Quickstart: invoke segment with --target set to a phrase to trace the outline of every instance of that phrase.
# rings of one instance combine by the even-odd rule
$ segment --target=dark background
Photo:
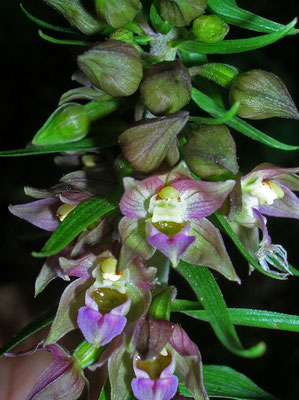
[[[56,107],[60,95],[73,86],[70,77],[76,67],[75,58],[76,49],[44,42],[37,34],[37,27],[26,18],[15,1],[2,1],[0,5],[1,30],[0,37],[2,74],[0,87],[2,96],[1,115],[1,150],[24,147]],[[33,300],[34,281],[43,261],[31,257],[31,251],[40,249],[47,237],[36,228],[12,216],[7,210],[7,204],[16,204],[28,201],[23,192],[23,186],[48,187],[56,183],[63,172],[54,164],[51,156],[42,156],[2,159],[0,168],[1,184],[1,267],[0,308],[1,338],[5,340],[25,324],[57,301],[64,285],[60,281],[50,285],[37,299]],[[231,354],[223,348],[212,333],[211,328],[203,323],[181,318],[181,322],[199,346],[205,363],[228,365],[247,375],[262,387],[284,400],[299,399],[298,365],[299,361],[299,337],[297,333],[270,331],[252,328],[237,328],[244,346],[250,346],[264,340],[267,345],[267,353],[260,359],[243,359]],[[299,283],[298,278],[292,277],[285,281],[272,280],[256,272],[248,278],[246,263],[236,252],[230,242],[226,241],[231,258],[242,281],[242,286],[227,282],[217,275],[218,282],[230,307],[243,307],[265,309],[281,312],[299,314],[298,295]],[[243,71],[258,68],[278,74],[285,83],[297,105],[299,104],[298,62],[298,38],[290,36],[265,48],[244,54],[210,57],[211,61],[220,61],[238,66]],[[274,150],[250,140],[234,131],[241,171],[247,172],[260,162],[267,161],[281,166],[290,167],[298,165],[297,153]],[[238,0],[240,6],[265,17],[283,23],[289,23],[298,12],[293,3],[269,0],[252,1]],[[298,245],[296,221],[269,218],[268,223],[273,242],[282,244],[288,250],[290,262],[295,265]],[[254,125],[274,137],[289,144],[298,144],[297,132],[298,126],[296,121],[275,119],[256,121]],[[65,21],[39,0],[24,0],[24,5],[32,14],[62,26]],[[11,311],[10,289],[21,293],[21,305]],[[235,38],[258,35],[258,33],[243,31],[232,27],[229,38]],[[180,282],[179,298],[189,293],[186,283]],[[173,272],[173,281],[178,283],[181,279]],[[17,309],[18,319],[11,317]],[[53,36],[60,37],[54,31]],[[23,306],[26,310],[24,317]]]

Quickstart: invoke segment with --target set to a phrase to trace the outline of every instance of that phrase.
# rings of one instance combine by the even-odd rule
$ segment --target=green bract
[[[141,9],[141,4],[139,0],[95,0],[95,5],[97,13],[106,23],[114,28],[120,28],[132,21],[137,13]]]
[[[195,18],[204,13],[207,4],[207,0],[159,0],[159,10],[161,17],[167,21],[175,26],[188,26],[191,22]]]
[[[187,70],[179,60],[173,61],[165,61],[154,65],[147,70],[144,75],[144,78],[140,86],[140,91],[141,99],[145,107],[153,113],[153,114],[158,115],[177,112],[189,102],[191,97],[191,79]]]
[[[115,40],[108,40],[108,41],[97,45],[84,53],[78,59],[78,63],[80,68],[87,76],[95,87],[99,88],[111,95],[117,97],[124,96],[128,96],[132,94],[137,90],[143,76],[142,63],[137,50],[130,44]]]
[[[48,119],[39,131],[38,131],[31,142],[35,145],[48,145],[66,143],[76,141],[82,139],[87,135],[90,123],[90,119],[86,110],[83,106],[75,103],[67,103],[59,107]]]

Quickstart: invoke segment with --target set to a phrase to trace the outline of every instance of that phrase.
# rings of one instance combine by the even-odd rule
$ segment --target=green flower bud
[[[299,119],[298,111],[286,87],[279,77],[269,72],[261,70],[252,70],[241,74],[234,79],[231,86],[229,95],[230,103],[240,102],[240,106],[237,114],[241,117],[251,119],[264,119],[272,117],[292,118]]]
[[[159,12],[162,18],[175,26],[188,26],[192,20],[199,16],[203,14],[206,8],[207,4],[207,0],[160,0],[159,5]]]
[[[202,125],[193,130],[186,143],[183,147],[184,158],[191,171],[201,178],[205,179],[225,174],[229,171],[235,175],[238,171],[238,167],[236,155],[236,148],[235,143],[226,125]]]
[[[140,0],[95,0],[95,4],[96,10],[99,16],[109,25],[115,28],[120,28],[133,20],[135,16],[142,6]]]
[[[90,121],[87,110],[81,105],[74,103],[67,103],[59,107],[48,119],[39,131],[38,131],[31,142],[35,145],[45,145],[65,143],[76,141],[82,139],[87,135],[89,129]]]
[[[63,15],[71,25],[79,30],[86,35],[90,35],[95,34],[103,30],[107,25],[103,22],[99,21],[89,12],[82,6],[82,0],[45,0],[47,4],[51,6]]]
[[[144,75],[144,78],[140,86],[140,91],[141,99],[145,107],[151,112],[156,115],[174,113],[178,111],[190,101],[191,95],[191,79],[187,70],[179,60],[173,61],[165,61],[156,64],[147,69]]]
[[[223,40],[229,30],[229,25],[224,22],[221,18],[215,15],[203,15],[193,20],[192,32],[197,40],[207,43],[214,43]]]
[[[95,87],[99,88],[111,95],[116,97],[123,96],[128,96],[134,93],[137,89],[142,79],[143,73],[142,63],[138,51],[130,44],[114,40],[109,40],[96,46],[78,57],[78,64],[80,68],[87,76]]]

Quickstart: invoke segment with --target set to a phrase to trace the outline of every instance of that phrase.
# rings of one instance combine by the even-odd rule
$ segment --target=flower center
[[[184,223],[184,216],[186,209],[185,203],[181,200],[179,191],[171,186],[166,186],[156,195],[152,196],[150,200],[148,212],[152,214],[151,223],[170,222],[180,224]]]
[[[138,368],[146,372],[150,377],[150,379],[155,380],[159,379],[160,376],[163,370],[169,366],[171,362],[171,354],[167,352],[166,351],[166,355],[161,354],[161,353],[153,360],[147,360],[143,361],[139,358],[136,363],[137,367]]]
[[[121,277],[122,273],[118,274],[116,273],[117,261],[116,259],[109,257],[111,258],[106,258],[101,264],[99,267],[100,270],[104,279],[114,282],[118,281]]]
[[[56,216],[61,220],[59,221],[63,221],[66,217],[76,206],[77,205],[73,205],[65,203],[58,207],[58,208],[56,212]]]
[[[284,192],[282,188],[276,183],[270,180],[265,180],[259,179],[258,179],[253,183],[247,186],[245,190],[250,194],[258,198],[261,206],[266,205],[272,205],[274,201],[274,200],[283,198],[284,196]]]
[[[105,314],[111,312],[111,310],[121,305],[126,302],[128,298],[127,294],[123,294],[121,293],[117,290],[104,287],[96,289],[94,292],[92,292],[90,296],[95,300],[98,306],[100,314]]]

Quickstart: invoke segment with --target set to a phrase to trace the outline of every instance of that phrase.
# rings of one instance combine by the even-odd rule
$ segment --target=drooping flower
[[[25,400],[44,400],[53,399],[76,400],[81,396],[85,387],[88,383],[83,373],[83,371],[80,365],[69,353],[56,343],[45,346],[41,343],[32,350],[20,353],[6,353],[5,356],[12,357],[25,355],[29,355],[38,350],[48,350],[53,354],[54,359],[36,383],[31,391],[27,396]]]
[[[167,174],[152,176],[141,181],[137,181],[132,178],[124,178],[125,193],[120,201],[120,208],[125,217],[120,221],[119,229],[124,247],[123,256],[128,259],[136,254],[145,259],[149,259],[157,249],[169,258],[175,267],[180,259],[196,265],[203,265],[215,269],[231,280],[238,280],[225,248],[219,232],[205,217],[209,216],[220,207],[236,183],[232,179],[224,182],[204,182],[193,179],[185,163],[181,162],[177,167]]]
[[[77,260],[60,259],[62,270],[65,275],[80,277],[67,286],[61,297],[56,316],[54,320],[46,343],[50,344],[55,342],[70,331],[79,327],[87,341],[97,347],[105,345],[121,333],[128,322],[132,325],[137,324],[138,320],[146,313],[151,301],[150,291],[154,286],[152,282],[156,272],[155,268],[147,267],[136,258],[119,274],[116,269],[117,265],[117,260],[110,251],[104,251],[99,257],[92,254],[86,255]],[[135,311],[131,312],[136,303],[139,303],[139,316]],[[133,322],[129,315],[134,314]]]
[[[38,189],[30,187],[25,187],[25,194],[26,194],[38,200],[24,204],[12,205],[8,207],[11,213],[25,220],[42,229],[49,231],[54,231],[67,215],[79,204],[93,196],[105,195],[111,191],[114,187],[115,181],[111,175],[106,169],[100,168],[93,168],[95,169],[84,171],[75,171],[63,176],[58,184],[48,189]]]
[[[248,249],[251,254],[258,259],[263,269],[276,275],[284,276],[290,273],[288,266],[286,250],[280,245],[272,244],[271,239],[267,229],[267,219],[262,215],[291,218],[299,219],[299,200],[293,191],[299,191],[299,178],[295,173],[299,172],[299,168],[281,168],[265,163],[259,165],[251,172],[244,176],[241,180],[241,186],[242,206],[239,212],[235,213],[232,218],[230,223],[235,232]],[[263,236],[261,241],[259,241],[258,234],[258,228],[262,231]],[[269,264],[277,268],[280,272],[270,270]]]
[[[138,400],[153,400],[157,399],[166,400],[173,398],[177,391],[178,385],[178,380],[174,373],[176,373],[186,386],[194,397],[203,400],[208,398],[203,383],[201,357],[197,346],[190,339],[184,330],[179,326],[163,320],[155,320],[150,317],[146,318],[141,326],[137,336],[136,351],[133,358],[133,366],[136,377],[132,380],[131,384],[134,395]]]

